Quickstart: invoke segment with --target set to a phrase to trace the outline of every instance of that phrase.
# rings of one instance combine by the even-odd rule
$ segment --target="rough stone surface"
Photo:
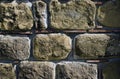
[[[18,30],[16,31],[21,30],[30,30],[32,28],[33,24],[33,18],[32,13],[29,6],[28,6],[24,3],[16,4],[18,3],[0,3],[0,30],[10,30],[8,31],[14,30]]]
[[[12,64],[10,64],[0,63],[0,79],[16,79],[16,77],[15,74],[16,76],[13,66],[12,68]]]
[[[59,34],[38,34],[34,39],[34,53],[33,54],[36,59],[44,60],[48,60],[61,59],[65,59],[67,57],[71,50],[71,39],[67,36],[65,34],[61,34],[57,33]]]
[[[105,65],[103,69],[103,79],[120,79],[120,61],[116,61],[114,62],[110,62]]]
[[[98,17],[97,17],[99,22],[104,25],[108,27],[115,27],[113,28],[117,27],[120,27],[120,21],[119,23],[120,19],[120,0],[116,0],[112,1],[109,1],[103,5],[99,7],[98,12]]]
[[[64,63],[57,64],[56,69],[56,79],[97,79],[97,65],[96,64],[92,64],[79,62],[62,62]]]
[[[4,59],[17,60],[21,60],[28,59],[30,54],[30,41],[28,37],[21,37],[13,36],[15,37],[11,36],[6,36],[0,35],[0,59]]]
[[[40,0],[41,1],[37,0],[39,1],[34,1],[33,4],[34,18],[35,18],[36,28],[40,28],[43,29],[47,28],[47,8],[46,10],[47,6],[46,3]]]
[[[55,72],[54,74],[55,70],[55,64],[51,62],[29,62],[25,61],[21,63],[19,67],[19,75],[18,79],[56,79],[54,78],[55,76]]]
[[[90,0],[65,0],[67,1],[59,0],[51,0],[50,5],[50,23],[52,28],[59,29],[90,29],[94,27],[95,14],[96,8],[95,3]]]
[[[120,36],[116,34],[81,34],[83,35],[78,35],[75,39],[75,54],[76,58],[89,58],[87,59],[91,58],[93,59],[97,58],[108,57],[120,56]]]

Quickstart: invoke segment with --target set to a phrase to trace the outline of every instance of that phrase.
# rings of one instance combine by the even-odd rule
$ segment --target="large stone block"
[[[0,59],[4,59],[5,61],[5,59],[16,60],[21,60],[28,59],[30,54],[30,41],[28,37],[24,37],[10,36],[6,36],[0,35]]]
[[[18,79],[55,79],[55,64],[51,62],[34,62],[36,61],[32,62],[24,61],[20,64],[19,68],[19,72]]]
[[[120,0],[115,0],[113,1],[111,0],[105,3],[105,4],[100,6],[98,10],[98,16],[97,17],[99,22],[103,25],[108,27],[112,27],[117,28],[115,27],[120,27],[120,21],[119,23],[120,19]]]
[[[98,75],[97,70],[97,65],[96,64],[92,64],[79,62],[65,62],[57,64],[56,69],[56,79],[97,79],[97,73]]]
[[[78,58],[93,59],[107,57],[113,57],[120,56],[120,36],[116,34],[80,34],[82,35],[78,35],[75,39],[75,57]]]
[[[67,57],[71,50],[71,40],[67,35],[63,34],[38,34],[34,39],[34,52],[33,54],[36,59],[43,60],[50,60],[61,59],[65,59]]]
[[[114,62],[110,62],[105,64],[102,71],[103,75],[103,79],[120,79],[120,61],[116,61]]]
[[[50,23],[52,28],[59,29],[89,29],[94,28],[95,15],[96,7],[94,3],[95,2],[93,2],[90,0],[65,0],[67,1],[59,0],[51,0],[49,8],[50,8]]]
[[[16,79],[16,75],[13,67],[12,64],[10,64],[0,63],[0,79]]]
[[[33,8],[35,21],[35,25],[37,29],[41,29],[39,28],[43,29],[47,28],[47,7],[46,3],[40,0],[36,1],[31,2],[33,3]]]
[[[8,31],[15,30],[15,31],[22,30],[31,30],[31,29],[33,25],[33,18],[32,13],[29,6],[28,6],[24,3],[16,4],[18,3],[2,3],[1,1],[0,6],[0,30],[10,30]]]

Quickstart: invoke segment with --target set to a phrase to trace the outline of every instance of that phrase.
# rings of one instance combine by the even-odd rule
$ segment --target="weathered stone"
[[[21,60],[28,59],[30,54],[30,41],[28,37],[15,37],[17,36],[14,37],[10,36],[6,36],[0,35],[0,59],[4,59],[17,60]]]
[[[0,3],[0,30],[11,30],[9,31],[13,30],[17,30],[15,31],[20,30],[30,30],[32,28],[33,24],[33,18],[32,13],[29,6],[28,6],[24,3],[16,4],[18,3]]]
[[[98,12],[98,16],[97,17],[99,22],[105,26],[110,27],[120,27],[120,21],[119,23],[120,19],[120,0],[115,0],[113,1],[109,1],[103,5],[99,7]]]
[[[120,36],[116,34],[80,34],[82,35],[78,35],[75,39],[75,54],[76,58],[85,58],[87,59],[91,58],[89,59],[93,58],[92,59],[105,57],[109,57],[120,56]]]
[[[35,62],[29,62],[25,61],[21,63],[19,67],[19,74],[18,79],[56,79],[54,78],[55,76],[55,64],[51,62],[37,62],[33,61]]]
[[[120,79],[120,61],[114,61],[116,62],[112,62],[106,63],[103,69],[103,79]]]
[[[36,28],[40,28],[43,29],[47,28],[47,9],[46,9],[47,7],[46,3],[40,0],[36,1],[34,1],[33,4],[34,18],[35,18]]]
[[[64,34],[41,34],[37,35],[34,39],[34,53],[33,54],[36,59],[43,60],[48,60],[61,59],[65,59],[67,57],[71,50],[71,39],[67,36]]]
[[[16,76],[14,75],[16,75],[13,67],[12,64],[10,64],[0,63],[0,79],[16,79]]]
[[[64,63],[57,64],[56,69],[56,79],[97,79],[97,65],[96,64],[92,64],[79,62],[62,62]]]
[[[90,0],[65,0],[67,1],[59,0],[51,0],[50,4],[49,8],[50,6],[50,23],[52,28],[59,29],[89,29],[94,28],[95,15],[96,7],[94,3],[95,2],[93,2]]]

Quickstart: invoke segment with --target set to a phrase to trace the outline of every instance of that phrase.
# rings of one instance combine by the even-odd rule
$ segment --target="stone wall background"
[[[120,63],[120,25],[119,21],[120,19],[120,0],[29,0],[31,1],[25,0],[1,0],[0,3],[0,79],[120,79],[120,67],[119,69]]]

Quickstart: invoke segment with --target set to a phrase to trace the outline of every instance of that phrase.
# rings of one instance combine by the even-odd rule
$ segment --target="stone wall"
[[[0,79],[120,79],[120,21],[120,0],[28,0],[0,0]]]

